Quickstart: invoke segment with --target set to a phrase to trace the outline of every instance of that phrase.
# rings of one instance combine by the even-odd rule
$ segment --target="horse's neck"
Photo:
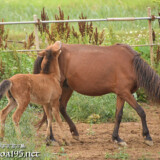
[[[56,76],[56,77],[60,82],[60,77],[61,79],[60,74],[60,70],[59,66],[58,59],[55,59],[53,63],[52,65],[51,63],[50,70],[50,74],[52,74],[53,72],[54,76]]]

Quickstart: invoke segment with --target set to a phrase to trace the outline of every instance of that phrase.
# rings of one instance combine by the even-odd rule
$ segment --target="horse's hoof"
[[[144,143],[150,146],[153,146],[153,141],[149,140],[144,140]]]
[[[78,142],[79,140],[79,136],[72,135],[73,139],[77,140]]]
[[[123,141],[118,142],[117,140],[114,140],[114,144],[115,143],[119,145],[124,147],[127,146],[127,143]]]
[[[0,141],[3,141],[3,139],[4,138],[0,137]]]

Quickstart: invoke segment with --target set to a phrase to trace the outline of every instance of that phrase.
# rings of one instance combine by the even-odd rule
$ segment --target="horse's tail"
[[[137,77],[137,81],[139,86],[140,87],[144,88],[150,97],[152,99],[156,102],[160,102],[160,78],[152,68],[142,59],[141,58],[138,54],[135,54],[133,62],[135,72]]]
[[[45,112],[43,108],[43,116],[41,120],[36,123],[38,124],[35,124],[35,128],[36,126],[38,131],[46,121],[47,124],[47,117]]]
[[[5,95],[7,91],[9,91],[12,85],[12,82],[9,80],[5,80],[1,82],[0,87],[0,99]]]

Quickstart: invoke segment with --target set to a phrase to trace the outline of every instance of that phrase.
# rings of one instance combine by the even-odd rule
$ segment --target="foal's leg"
[[[53,103],[53,107],[52,107],[55,119],[56,119],[56,121],[58,124],[60,128],[61,133],[63,141],[67,144],[69,144],[67,141],[67,140],[63,126],[62,120],[59,113],[59,100],[57,100]]]
[[[126,144],[119,136],[118,131],[119,133],[119,128],[123,113],[124,100],[118,96],[117,97],[117,102],[116,107],[117,105],[116,112],[116,116],[115,114],[116,119],[114,129],[112,136],[113,141],[119,144],[120,145],[125,146]]]
[[[125,92],[122,96],[124,100],[130,104],[136,111],[140,117],[141,119],[143,130],[142,134],[145,139],[144,139],[145,141],[144,142],[149,145],[153,145],[153,142],[151,136],[150,136],[146,121],[146,115],[143,109],[137,102],[134,98],[132,94],[129,92]]]
[[[17,103],[18,105],[16,110],[12,116],[12,117],[14,124],[15,130],[18,137],[18,139],[21,135],[21,132],[19,126],[19,122],[21,117],[23,113],[27,107],[30,101],[28,97],[26,95],[25,99],[23,99],[17,100],[16,98]]]
[[[46,144],[49,145],[56,145],[57,147],[58,144],[55,139],[52,132],[52,121],[53,119],[52,114],[52,110],[50,105],[44,105],[43,107],[47,117],[47,123],[48,121],[47,125],[47,129]]]
[[[17,105],[17,104],[14,99],[10,98],[10,100],[8,97],[9,102],[7,106],[5,108],[0,111],[0,123],[1,121],[0,126],[0,140],[2,141],[4,136],[5,126],[5,121],[7,117],[7,116]]]
[[[60,101],[60,112],[68,124],[70,128],[70,132],[71,132],[73,138],[77,140],[79,140],[79,135],[75,125],[68,115],[66,111],[67,104],[73,92],[73,90],[68,86],[66,86],[62,88],[62,93]]]

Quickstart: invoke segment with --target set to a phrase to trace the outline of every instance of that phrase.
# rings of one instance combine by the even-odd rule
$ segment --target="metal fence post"
[[[154,59],[153,48],[153,43],[152,30],[151,20],[148,20],[149,28],[149,37],[150,51],[150,57],[151,65],[153,68],[154,63]],[[152,8],[148,7],[148,17],[151,17],[151,9]]]
[[[35,41],[36,49],[39,50],[39,44],[38,31],[38,27],[36,23],[34,28],[35,36]],[[38,22],[37,15],[32,16],[34,17],[34,21]]]

